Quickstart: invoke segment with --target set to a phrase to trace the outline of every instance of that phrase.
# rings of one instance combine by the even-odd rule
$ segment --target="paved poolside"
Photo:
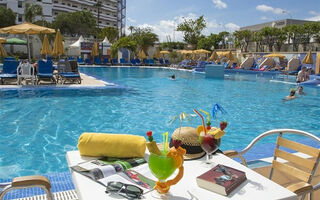
[[[41,83],[40,85],[16,85],[16,82],[12,82],[7,85],[0,85],[0,89],[10,89],[29,88],[36,88],[42,86],[52,87],[59,88],[64,88],[68,87],[72,88],[93,87],[98,87],[115,86],[115,84],[109,82],[103,81],[105,80],[98,79],[92,76],[87,75],[83,73],[80,73],[81,79],[81,84],[63,84],[65,85],[57,84],[50,84],[49,82],[45,83]]]

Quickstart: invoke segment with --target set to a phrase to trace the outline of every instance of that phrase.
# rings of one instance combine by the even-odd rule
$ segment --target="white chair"
[[[32,84],[34,85],[36,80],[35,71],[34,67],[28,62],[25,62],[21,61],[17,69],[17,80],[18,78],[17,84],[20,85],[21,85],[23,80],[31,80]]]

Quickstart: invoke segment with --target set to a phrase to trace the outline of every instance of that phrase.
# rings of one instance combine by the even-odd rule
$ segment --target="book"
[[[247,179],[245,173],[245,172],[236,169],[223,165],[218,164],[218,165],[206,172],[196,178],[197,183],[199,187],[218,193],[227,196],[242,183]]]
[[[100,158],[102,159],[91,160],[86,162],[80,163],[78,165],[70,167],[73,170],[107,187],[108,182],[113,181],[119,181],[124,183],[131,184],[135,185],[141,188],[145,193],[150,191],[154,188],[156,181],[144,175],[148,173],[146,173],[149,169],[145,159],[143,158],[117,159],[119,158]]]

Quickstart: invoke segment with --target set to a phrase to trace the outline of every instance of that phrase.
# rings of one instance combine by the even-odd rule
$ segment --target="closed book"
[[[223,165],[218,164],[218,165],[201,175],[196,178],[198,186],[205,189],[221,194],[227,196],[242,183],[247,179],[245,173],[245,172],[236,169]]]

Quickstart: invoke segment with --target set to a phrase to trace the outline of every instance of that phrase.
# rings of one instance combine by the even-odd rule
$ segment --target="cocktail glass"
[[[208,133],[206,134],[203,132],[201,132],[199,136],[199,141],[201,145],[201,147],[206,153],[206,159],[205,164],[210,167],[213,164],[211,160],[210,159],[210,154],[211,154],[218,150],[219,147],[221,142],[221,139],[215,139],[214,136]]]
[[[165,184],[166,180],[174,173],[177,168],[176,168],[174,159],[171,157],[164,155],[158,155],[151,153],[150,155],[148,165],[149,163],[149,167],[153,175],[159,180],[159,184]],[[166,196],[166,192],[165,191],[161,191],[156,188],[157,192],[152,193],[152,196],[159,199],[167,197]]]

